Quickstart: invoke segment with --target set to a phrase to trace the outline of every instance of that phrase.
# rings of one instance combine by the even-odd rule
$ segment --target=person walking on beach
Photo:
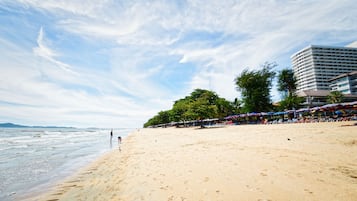
[[[113,133],[113,129],[111,129],[110,134],[110,148],[112,148],[112,143]]]

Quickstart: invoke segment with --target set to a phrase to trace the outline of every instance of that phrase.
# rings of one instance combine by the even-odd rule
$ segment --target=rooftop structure
[[[327,104],[327,97],[330,93],[330,91],[328,90],[305,90],[297,93],[298,96],[304,98],[304,102],[301,104],[305,107],[310,107],[321,106]]]

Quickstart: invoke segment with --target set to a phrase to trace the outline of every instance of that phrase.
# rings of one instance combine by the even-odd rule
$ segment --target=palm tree
[[[300,108],[301,104],[304,100],[304,98],[300,97],[298,97],[298,96],[294,94],[290,96],[286,96],[285,99],[283,99],[280,103],[280,108],[281,110],[290,109],[296,109]]]
[[[300,105],[303,101],[303,99],[295,94],[296,87],[296,83],[297,81],[295,77],[292,69],[284,69],[278,73],[278,89],[283,95],[283,99],[280,103],[281,105],[281,109],[291,109],[295,108],[296,109],[300,107]]]
[[[330,103],[338,103],[342,102],[344,95],[339,91],[331,91],[329,95],[327,97],[327,101]]]
[[[296,81],[297,81],[292,70],[293,69],[284,69],[278,73],[278,90],[282,92],[285,92],[288,97],[291,97],[295,91],[296,89]]]

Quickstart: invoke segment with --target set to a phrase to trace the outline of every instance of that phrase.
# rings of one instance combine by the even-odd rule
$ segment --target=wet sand
[[[74,176],[57,185],[53,190],[39,197],[29,199],[44,200],[111,200],[134,201],[140,200],[153,201],[167,201],[248,200],[355,200],[357,196],[357,126],[347,126],[356,122],[337,122],[330,123],[281,124],[277,125],[249,125],[204,129],[190,128],[142,129],[133,133],[123,140],[120,152],[118,148],[107,154],[89,166],[81,170]]]

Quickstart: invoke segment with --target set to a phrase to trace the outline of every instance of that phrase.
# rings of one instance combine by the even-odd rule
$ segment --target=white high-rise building
[[[357,48],[345,47],[321,46],[312,45],[303,49],[296,53],[291,56],[293,69],[295,75],[297,80],[297,93],[310,90],[331,90],[330,85],[330,80],[334,78],[339,75],[349,73],[353,71],[357,71]]]

